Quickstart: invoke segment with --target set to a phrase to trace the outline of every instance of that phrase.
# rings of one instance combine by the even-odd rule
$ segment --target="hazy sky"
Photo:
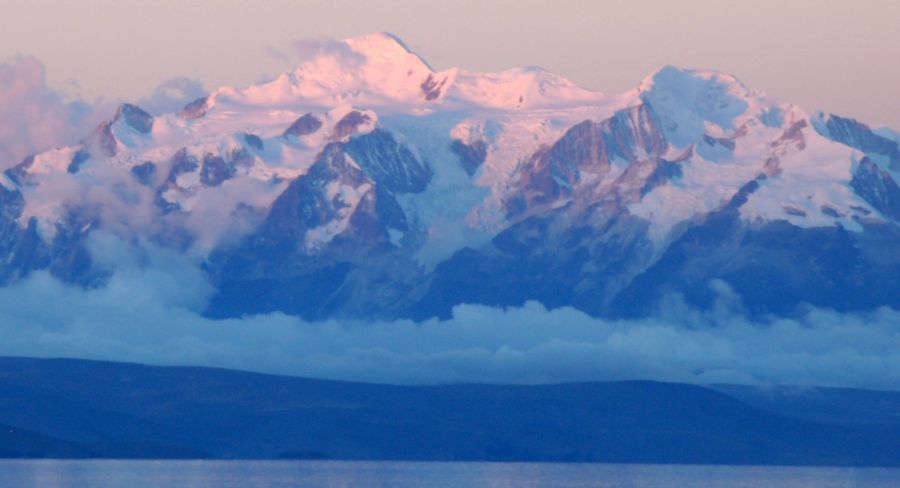
[[[291,61],[271,55],[273,49],[287,51],[292,40],[324,36],[340,38],[379,31],[395,32],[439,70],[455,66],[477,70],[497,70],[520,65],[538,65],[565,76],[585,87],[614,93],[631,87],[661,65],[718,69],[735,74],[747,84],[812,110],[819,109],[860,118],[872,124],[900,128],[900,0],[763,0],[607,1],[461,0],[451,1],[239,0],[50,0],[0,0],[0,60],[19,54],[32,54],[45,64],[51,86],[86,97],[139,99],[168,78],[183,76],[198,79],[208,87],[249,84],[289,69]]]

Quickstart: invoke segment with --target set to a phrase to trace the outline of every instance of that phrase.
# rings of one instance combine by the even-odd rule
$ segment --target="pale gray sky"
[[[271,48],[287,51],[293,39],[325,36],[339,38],[381,31],[394,32],[438,69],[456,66],[476,70],[497,70],[520,65],[538,65],[569,78],[582,86],[612,93],[626,90],[661,65],[718,69],[735,74],[747,84],[811,110],[821,109],[900,129],[900,0],[686,0],[682,1],[646,0],[458,0],[454,1],[240,0],[0,0],[0,60],[19,54],[32,54],[45,64],[51,85],[87,97],[138,99],[167,79],[182,75],[200,80],[208,87],[249,84],[289,69],[291,62],[270,55]]]

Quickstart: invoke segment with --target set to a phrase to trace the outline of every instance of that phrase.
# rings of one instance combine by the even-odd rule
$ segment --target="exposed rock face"
[[[258,151],[264,151],[264,143],[262,139],[257,135],[249,133],[244,133],[243,136],[245,143],[252,148]]]
[[[520,305],[529,300],[537,300],[549,307],[574,306],[593,314],[604,313],[617,292],[634,272],[635,263],[645,263],[652,255],[652,244],[646,237],[647,223],[638,218],[606,209],[600,209],[581,215],[578,223],[563,229],[557,220],[568,218],[573,208],[569,205],[545,215],[532,217],[519,223],[497,236],[490,244],[479,249],[465,249],[437,267],[426,291],[420,300],[406,312],[411,316],[420,319],[436,315],[446,318],[458,303],[477,303],[497,306]]]
[[[378,286],[385,286],[383,274],[402,273],[402,268],[380,269],[384,262],[402,262],[411,270],[416,268],[391,240],[390,231],[403,232],[409,230],[407,217],[393,195],[423,189],[431,175],[430,170],[383,130],[351,138],[347,143],[329,143],[307,173],[293,181],[273,204],[267,218],[257,231],[236,248],[223,250],[210,261],[219,279],[220,291],[210,308],[211,315],[229,315],[239,310],[265,311],[284,310],[311,318],[322,317],[345,307],[368,313],[383,312],[387,303],[352,303],[361,295],[347,291],[355,287],[368,287],[367,282],[374,280]],[[410,278],[408,274],[401,280],[394,278],[396,285]]]
[[[482,140],[478,140],[471,143],[467,144],[458,139],[454,139],[451,144],[451,150],[459,157],[460,163],[468,175],[472,176],[484,162],[487,156],[487,144]]]
[[[352,138],[349,142],[344,145],[346,152],[351,156],[367,175],[386,189],[395,193],[418,193],[423,191],[429,183],[433,173],[427,164],[418,160],[408,148],[396,142],[391,134],[383,130],[377,129],[369,133]]]
[[[143,186],[152,186],[155,182],[157,171],[157,167],[155,163],[148,161],[131,167],[131,172],[135,179]]]
[[[233,177],[235,170],[234,166],[225,161],[221,156],[210,154],[206,154],[203,161],[203,165],[201,170],[200,177],[202,183],[207,186],[216,186],[220,185],[225,181]]]
[[[102,123],[95,131],[92,137],[93,146],[95,146],[104,157],[112,157],[116,155],[118,150],[118,142],[112,131],[112,126],[113,122]]]
[[[335,220],[342,211],[347,211],[352,215],[356,209],[351,207],[353,203],[341,189],[358,190],[359,203],[367,199],[361,198],[374,188],[374,182],[360,168],[347,158],[345,152],[340,144],[329,144],[307,173],[291,183],[273,204],[267,220],[260,232],[260,237],[267,242],[281,242],[283,237],[286,243],[303,246],[308,232]]]
[[[617,112],[612,118],[602,122],[585,121],[569,129],[561,139],[548,148],[538,152],[524,165],[518,169],[517,190],[505,205],[510,214],[516,215],[572,195],[576,187],[586,179],[600,181],[610,170],[611,162],[617,160],[627,164],[659,157],[666,152],[668,146],[652,112],[646,104]]]
[[[29,178],[29,169],[33,166],[35,157],[36,156],[32,155],[26,157],[18,164],[4,171],[4,175],[8,177],[13,182],[18,185],[22,185],[26,183]]]
[[[524,215],[524,219],[502,232],[483,248],[462,250],[435,269],[431,283],[421,299],[408,313],[419,319],[432,315],[448,316],[455,303],[480,303],[492,305],[519,305],[528,300],[538,300],[548,306],[574,305],[591,313],[607,313],[615,296],[635,275],[655,258],[653,245],[647,234],[649,223],[628,213],[626,207],[653,189],[680,175],[679,162],[662,159],[668,145],[648,107],[642,105],[616,113],[612,118],[599,123],[585,121],[568,130],[556,144],[538,152],[520,168],[517,183],[506,207],[512,215]],[[613,163],[628,166],[611,181],[605,180]]]
[[[200,118],[206,115],[206,114],[209,109],[208,103],[209,97],[201,97],[191,102],[185,106],[179,114],[183,119],[192,120]]]
[[[47,270],[57,277],[66,281],[86,285],[93,285],[104,278],[107,272],[93,268],[91,257],[85,246],[86,239],[91,230],[98,225],[99,221],[92,209],[71,209],[61,221],[55,225],[52,238],[42,235],[38,228],[38,221],[34,218],[22,219],[25,205],[21,192],[0,186],[0,284],[7,284],[36,270]]]
[[[112,158],[118,155],[121,143],[119,136],[124,132],[131,130],[143,137],[151,136],[154,122],[154,117],[138,107],[130,104],[123,104],[118,109],[113,119],[100,124],[89,138],[81,149],[88,155],[94,155],[105,158]],[[78,169],[79,163],[73,169]]]
[[[40,240],[36,235],[34,225],[30,224],[23,229],[19,224],[19,219],[22,213],[25,203],[20,191],[8,189],[0,185],[0,255],[3,264],[0,268],[0,283],[6,283],[21,273],[27,272],[32,266],[23,266],[23,261],[30,261],[29,256],[26,256],[30,248],[34,252],[41,248]]]
[[[427,78],[422,83],[420,87],[425,100],[430,101],[434,100],[440,97],[442,89],[447,82],[447,78],[444,78],[439,81],[436,80],[433,74],[429,74]]]
[[[189,154],[187,150],[183,148],[173,155],[169,162],[169,170],[164,182],[156,189],[156,204],[166,213],[179,210],[180,206],[165,197],[166,192],[181,192],[185,191],[178,185],[178,180],[181,175],[196,172],[200,167],[200,163],[194,155]]]
[[[900,221],[900,188],[888,172],[880,168],[868,158],[864,158],[859,163],[850,184],[857,194],[876,209],[896,221]]]
[[[76,152],[71,161],[67,169],[67,171],[71,174],[77,173],[80,169],[82,165],[90,159],[90,153],[83,149],[81,149]]]
[[[679,161],[668,161],[662,158],[668,147],[647,106],[640,106],[617,113],[611,119],[598,123],[586,121],[568,130],[557,143],[536,153],[519,168],[508,202],[527,202],[519,212],[512,206],[507,207],[513,215],[537,208],[538,212],[501,233],[482,249],[465,249],[437,267],[430,278],[430,283],[416,303],[407,307],[405,313],[421,318],[437,314],[446,316],[457,303],[483,303],[495,305],[519,304],[532,298],[550,306],[573,305],[593,313],[607,312],[616,293],[636,274],[654,258],[653,246],[647,236],[648,223],[629,214],[625,207],[653,189],[680,175]],[[603,182],[613,162],[627,167],[612,181]],[[454,151],[467,157],[475,153],[459,143]],[[546,206],[560,201],[561,207]]]
[[[707,308],[712,306],[716,295],[710,285],[711,280],[723,280],[737,293],[744,308],[752,314],[792,314],[804,303],[843,310],[877,307],[882,304],[899,305],[894,291],[900,284],[900,259],[888,247],[900,237],[897,226],[883,225],[867,226],[864,233],[852,233],[839,228],[819,228],[805,229],[779,221],[748,227],[742,224],[734,212],[724,211],[710,216],[700,225],[690,229],[669,247],[660,259],[633,280],[616,298],[611,311],[614,315],[637,316],[645,315],[668,293],[677,293],[693,306]],[[873,259],[880,264],[872,267]]]
[[[311,113],[306,113],[293,122],[284,132],[284,136],[295,136],[297,137],[307,135],[314,133],[320,129],[323,123]]]
[[[409,313],[419,319],[436,314],[447,317],[456,303],[479,303],[498,306],[520,305],[528,300],[538,300],[549,306],[574,306],[589,313],[617,317],[635,317],[650,314],[660,302],[675,293],[684,298],[689,305],[704,309],[712,307],[717,296],[715,281],[729,284],[737,294],[748,312],[792,314],[804,303],[846,311],[885,304],[900,305],[900,301],[894,292],[900,284],[900,255],[891,249],[900,239],[900,229],[897,225],[864,223],[865,232],[849,232],[840,227],[801,228],[780,220],[751,226],[739,218],[739,209],[767,177],[763,174],[740,190],[721,209],[711,213],[685,229],[660,256],[647,236],[648,223],[617,209],[612,202],[628,198],[628,191],[616,190],[585,212],[578,214],[574,203],[523,221],[498,235],[489,245],[477,250],[465,249],[437,268],[427,293]],[[641,186],[620,181],[618,188]]]
[[[123,104],[119,109],[117,118],[121,117],[131,128],[143,134],[149,134],[152,130],[154,119],[151,115],[138,107],[130,104]]]
[[[840,117],[835,115],[824,116],[824,129],[820,124],[817,128],[824,136],[841,143],[853,147],[867,153],[873,153],[887,156],[895,165],[900,159],[900,146],[897,142],[875,134],[868,126],[853,119]]]
[[[867,154],[856,164],[850,186],[855,192],[873,207],[896,222],[900,220],[900,190],[897,183],[889,172],[875,163],[874,158],[886,161],[886,167],[894,171],[900,171],[900,146],[898,142],[876,134],[866,125],[853,119],[830,115],[820,114],[813,124],[817,132],[832,140],[859,150]]]
[[[370,122],[372,120],[369,116],[358,111],[351,111],[346,115],[335,125],[332,137],[335,140],[339,140],[356,133],[359,131],[359,126]]]

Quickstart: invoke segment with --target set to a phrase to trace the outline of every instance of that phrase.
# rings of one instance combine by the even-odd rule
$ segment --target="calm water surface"
[[[0,464],[0,487],[215,487],[386,487],[654,487],[690,486],[753,487],[900,487],[900,469],[703,466],[582,464],[504,463],[356,462],[320,461],[123,461],[3,460]]]

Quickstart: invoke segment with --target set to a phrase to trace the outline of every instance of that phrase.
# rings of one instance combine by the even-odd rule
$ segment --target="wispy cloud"
[[[270,58],[296,65],[301,65],[307,63],[313,63],[325,60],[330,63],[337,63],[343,70],[351,70],[366,61],[365,56],[355,51],[345,41],[324,37],[319,38],[303,38],[292,41],[288,47],[266,46],[265,52]]]

